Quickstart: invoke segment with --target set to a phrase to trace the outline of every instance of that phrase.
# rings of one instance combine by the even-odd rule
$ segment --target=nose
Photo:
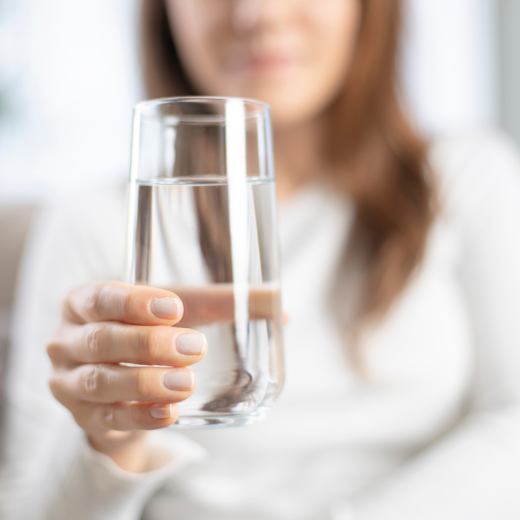
[[[233,25],[236,31],[248,31],[254,28],[260,24],[275,24],[283,21],[293,0],[235,0],[235,5],[233,15]]]

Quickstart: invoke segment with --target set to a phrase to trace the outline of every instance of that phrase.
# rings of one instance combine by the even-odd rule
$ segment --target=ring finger
[[[187,368],[151,367],[133,367],[110,364],[80,365],[72,370],[65,370],[57,371],[50,382],[51,389],[54,395],[63,403],[72,399],[82,401],[104,403],[110,403],[126,401],[153,402],[162,403],[176,403],[184,400],[192,394],[196,385],[196,377],[193,371]]]

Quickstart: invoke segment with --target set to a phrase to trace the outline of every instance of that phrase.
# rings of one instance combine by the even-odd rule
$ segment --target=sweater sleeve
[[[177,434],[162,434],[162,432],[152,432],[149,440],[152,452],[164,465],[159,470],[136,474],[122,470],[107,456],[95,451],[84,438],[77,456],[52,503],[45,517],[46,520],[67,520],[71,518],[79,520],[136,520],[140,518],[145,504],[164,482],[187,465],[202,461],[206,458],[206,452],[198,445],[187,438]]]
[[[153,451],[161,458],[162,469],[138,475],[122,471],[108,458],[89,447],[82,431],[73,420],[70,413],[55,400],[47,386],[51,367],[44,348],[58,322],[62,297],[70,289],[87,281],[121,279],[124,256],[125,226],[125,212],[124,189],[114,189],[77,198],[72,202],[43,211],[30,238],[22,267],[15,312],[13,338],[7,384],[6,437],[0,475],[0,518],[14,520],[102,519],[127,520],[138,518],[147,500],[167,479],[188,464],[202,459],[205,453],[200,446],[181,435],[156,431],[151,437]]]
[[[444,207],[459,228],[463,254],[460,265],[459,279],[465,295],[474,333],[474,375],[467,413],[451,432],[443,436],[392,474],[350,499],[346,509],[350,513],[331,515],[336,520],[354,518],[358,520],[439,520],[456,520],[469,517],[473,520],[512,519],[520,518],[520,495],[517,490],[520,478],[520,161],[514,149],[503,139],[489,136],[483,139],[457,145],[457,153],[439,149],[437,167],[446,173]]]

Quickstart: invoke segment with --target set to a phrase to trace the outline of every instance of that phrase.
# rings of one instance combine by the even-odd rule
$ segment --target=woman
[[[176,433],[163,429],[176,420],[176,402],[188,398],[196,387],[189,368],[211,348],[200,334],[174,326],[182,318],[182,303],[172,292],[111,282],[86,282],[120,279],[124,244],[124,197],[120,190],[86,198],[49,217],[29,254],[19,302],[17,348],[11,369],[8,480],[5,518],[216,519],[510,519],[520,516],[520,500],[515,484],[520,477],[520,326],[515,313],[520,306],[520,161],[508,145],[495,136],[440,140],[428,149],[412,131],[397,102],[394,79],[399,27],[398,0],[191,0],[149,0],[143,3],[144,74],[150,97],[195,93],[258,98],[271,104],[274,118],[285,307],[290,319],[286,332],[288,380],[278,403],[264,422],[246,428]],[[43,344],[57,321],[60,299],[67,291],[57,328],[47,348],[53,368],[43,358]],[[174,368],[119,366],[120,361]],[[62,408],[45,388],[49,376],[51,390]]]

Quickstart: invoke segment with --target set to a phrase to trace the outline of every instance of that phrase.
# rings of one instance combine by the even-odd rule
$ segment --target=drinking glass
[[[270,113],[268,105],[256,101],[234,98],[181,97],[146,101],[136,105],[133,120],[127,265],[127,282],[169,289],[183,299],[184,316],[177,326],[192,328],[206,335],[208,346],[207,357],[193,367],[197,377],[197,388],[193,395],[179,405],[180,416],[174,427],[232,426],[254,422],[266,413],[281,389],[284,377],[275,184]]]

